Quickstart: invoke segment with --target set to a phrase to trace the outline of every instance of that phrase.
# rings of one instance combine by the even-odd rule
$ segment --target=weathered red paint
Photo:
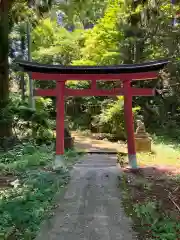
[[[130,88],[132,96],[151,96],[155,94],[155,90],[154,89],[146,88]]]
[[[109,81],[118,80],[122,80],[124,79],[133,81],[134,80],[138,80],[153,79],[157,78],[158,74],[157,72],[148,72],[132,73],[114,74],[72,74],[58,74],[52,73],[54,74],[44,73],[32,72],[32,78],[38,80],[54,80],[58,81],[73,80],[90,80],[94,81],[99,80],[105,80]]]
[[[56,95],[57,89],[35,89],[34,92],[34,96],[44,96],[42,97],[49,96],[56,96],[57,94]]]
[[[117,88],[109,90],[93,89],[70,89],[66,88],[65,91],[65,95],[68,96],[109,96],[120,95],[124,95],[124,91],[123,88]]]
[[[64,91],[64,95],[67,96],[105,96],[124,95],[124,89],[122,88],[117,88],[109,90],[102,90],[93,88],[87,89],[73,89],[65,88]],[[134,88],[130,88],[132,96],[150,96],[154,95],[154,89],[150,89],[146,88],[142,89]],[[59,94],[57,89],[36,89],[34,92],[34,96],[55,96]],[[129,91],[128,96],[130,93]]]
[[[133,121],[132,104],[132,90],[131,85],[130,87],[131,81],[129,80],[125,81],[123,81],[124,93],[124,110],[125,120],[127,136],[128,148],[128,154],[130,154],[132,155],[136,153],[135,147],[134,136],[134,126]]]
[[[57,93],[59,94],[56,94],[56,129],[56,155],[63,155],[64,153],[64,98],[65,82],[63,81],[57,81],[56,85]]]
[[[97,87],[97,81],[95,80],[96,81],[91,81],[91,92],[95,91]]]

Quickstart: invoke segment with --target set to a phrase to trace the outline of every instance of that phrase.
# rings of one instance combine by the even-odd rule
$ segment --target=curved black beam
[[[109,74],[128,73],[143,72],[158,71],[166,66],[169,62],[169,60],[160,60],[158,61],[151,61],[146,63],[138,64],[124,64],[120,65],[104,66],[71,66],[53,65],[41,64],[33,62],[23,61],[16,61],[16,62],[24,71],[31,72],[50,73],[71,74]]]

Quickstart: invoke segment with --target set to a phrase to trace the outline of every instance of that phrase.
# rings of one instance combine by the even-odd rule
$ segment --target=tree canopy
[[[4,8],[10,17],[8,21],[7,14],[3,14],[0,22],[1,32],[1,42],[0,51],[1,67],[0,72],[1,108],[4,108],[8,102],[10,90],[8,76],[9,71],[8,56],[13,59],[18,56],[25,59],[27,54],[27,49],[26,24],[28,20],[32,25],[32,31],[31,35],[32,45],[32,56],[34,61],[57,64],[67,65],[71,64],[76,65],[106,65],[128,63],[138,63],[155,59],[165,58],[169,58],[173,61],[168,68],[160,74],[158,81],[149,83],[145,82],[136,84],[141,87],[145,86],[156,87],[162,94],[153,98],[149,98],[145,101],[139,97],[134,98],[133,102],[134,106],[140,106],[141,110],[139,113],[143,115],[147,125],[155,129],[159,123],[164,129],[167,124],[174,123],[174,117],[178,123],[179,111],[179,53],[180,49],[179,44],[180,33],[178,24],[174,25],[172,19],[175,17],[178,10],[178,5],[172,7],[170,1],[125,1],[121,0],[93,1],[76,1],[72,0],[66,1],[35,1],[15,0],[13,1],[1,1],[1,12]],[[62,24],[57,21],[57,14],[60,10],[62,14]],[[89,104],[94,103],[93,98],[89,98],[88,102],[87,111],[91,115]],[[2,136],[11,135],[11,131],[2,130]],[[7,123],[0,124],[3,129],[10,129],[10,125],[4,127]],[[69,98],[68,103],[71,108],[74,103]],[[92,114],[91,119],[98,113],[98,109]],[[81,84],[77,80],[75,86],[78,88]],[[106,83],[102,83],[103,87],[108,87]],[[88,98],[82,101],[83,106]],[[76,103],[80,104],[79,100],[75,99]],[[99,97],[96,102],[99,104]],[[22,75],[18,75],[23,80]],[[27,85],[26,86],[26,92],[28,92]],[[173,119],[169,122],[169,117]],[[10,71],[12,67],[10,64]]]

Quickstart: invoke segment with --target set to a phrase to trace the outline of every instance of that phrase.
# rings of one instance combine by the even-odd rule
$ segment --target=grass
[[[157,144],[153,145],[153,149],[152,153],[140,153],[137,155],[138,159],[140,165],[146,165],[150,166],[155,165],[162,165],[179,167],[180,169],[180,149],[175,147],[175,145],[166,145],[162,143]]]
[[[180,169],[180,148],[175,145],[167,145],[162,142],[160,143],[154,143],[152,146],[152,152],[148,153],[137,153],[138,164],[140,167],[149,166],[163,166]],[[125,153],[122,159],[122,153],[119,153],[119,158],[118,158],[120,162],[123,162],[123,164],[127,165],[128,163],[127,155]]]
[[[54,155],[53,150],[53,146],[42,146],[40,147],[29,144],[25,144],[24,146],[19,146],[5,154],[0,154],[0,216],[1,214],[0,223],[0,239],[7,240],[15,239],[22,240],[34,239],[44,218],[48,217],[52,208],[54,207],[55,203],[53,200],[56,193],[61,192],[69,180],[69,173],[61,170],[57,172],[51,171],[51,165]],[[68,167],[73,165],[76,154],[72,151],[66,152],[66,160],[68,163]]]

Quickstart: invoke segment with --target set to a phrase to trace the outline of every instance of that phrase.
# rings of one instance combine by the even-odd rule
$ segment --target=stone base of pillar
[[[136,154],[128,154],[129,166],[129,167],[133,169],[137,169],[138,168],[137,163],[137,159]]]
[[[52,165],[53,169],[54,170],[58,170],[62,169],[66,171],[67,171],[67,168],[65,164],[65,160],[63,155],[57,155],[56,154],[55,159],[53,162],[53,167]]]

